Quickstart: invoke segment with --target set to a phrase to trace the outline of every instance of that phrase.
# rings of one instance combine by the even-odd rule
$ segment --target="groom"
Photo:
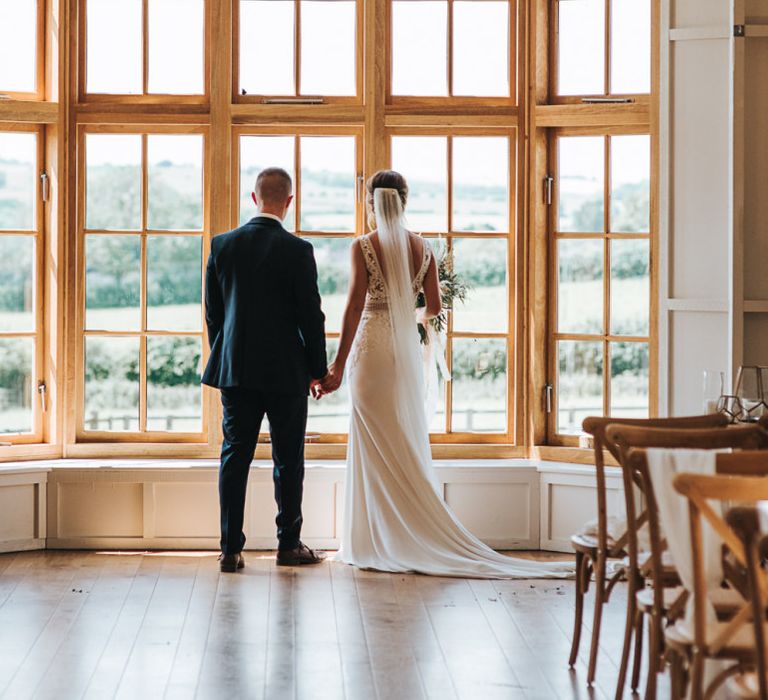
[[[206,318],[211,354],[201,382],[220,389],[223,409],[223,438],[219,479],[221,518],[221,571],[233,572],[244,567],[242,552],[246,539],[242,531],[248,474],[264,415],[269,421],[274,466],[273,477],[277,509],[278,565],[318,564],[323,558],[301,542],[304,448],[308,390],[327,375],[324,317],[317,285],[317,269],[311,244],[287,232],[281,225],[293,198],[291,177],[281,168],[268,168],[259,173],[252,197],[259,213],[242,227],[213,238],[206,276]]]

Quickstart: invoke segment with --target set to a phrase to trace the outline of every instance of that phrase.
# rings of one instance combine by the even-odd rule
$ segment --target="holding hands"
[[[329,366],[328,372],[323,379],[313,381],[311,387],[312,397],[318,400],[324,396],[335,392],[341,385],[343,378],[344,367],[335,362]]]

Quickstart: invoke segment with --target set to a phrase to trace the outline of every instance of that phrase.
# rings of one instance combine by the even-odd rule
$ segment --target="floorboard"
[[[276,567],[273,553],[247,552],[247,567],[238,574],[220,574],[214,552],[58,552],[48,551],[0,555],[0,698],[14,700],[29,698],[50,699],[157,698],[215,700],[225,697],[254,699],[445,700],[613,700],[623,631],[626,588],[618,585],[605,611],[596,684],[587,689],[585,681],[592,611],[590,595],[586,600],[581,652],[575,670],[566,666],[573,620],[573,582],[556,580],[470,580],[362,571],[333,561],[302,569]],[[659,697],[668,696],[668,683],[661,677]]]

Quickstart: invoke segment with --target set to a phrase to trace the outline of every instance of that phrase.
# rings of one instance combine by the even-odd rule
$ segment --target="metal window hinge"
[[[46,172],[43,171],[40,175],[41,190],[41,194],[43,202],[48,202],[50,195],[50,182],[49,177]]]
[[[553,404],[553,385],[548,383],[544,385],[542,395],[543,403],[543,407],[546,413],[548,414],[552,412]]]
[[[355,181],[356,187],[355,197],[356,201],[360,201],[364,192],[365,182],[364,175],[358,174]]]
[[[745,32],[745,25],[741,24],[736,24],[738,25],[734,25],[734,37],[745,37],[746,33]]]
[[[47,387],[45,381],[40,381],[37,386],[37,390],[40,397],[41,405],[41,409],[44,414],[47,410]]]
[[[546,176],[543,180],[544,202],[547,206],[552,204],[554,177],[550,176]]]

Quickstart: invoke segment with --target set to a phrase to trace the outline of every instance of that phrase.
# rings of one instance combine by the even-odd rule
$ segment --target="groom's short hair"
[[[290,176],[286,170],[278,167],[269,167],[261,171],[257,177],[254,190],[258,200],[270,204],[284,204],[292,193],[292,181]]]

